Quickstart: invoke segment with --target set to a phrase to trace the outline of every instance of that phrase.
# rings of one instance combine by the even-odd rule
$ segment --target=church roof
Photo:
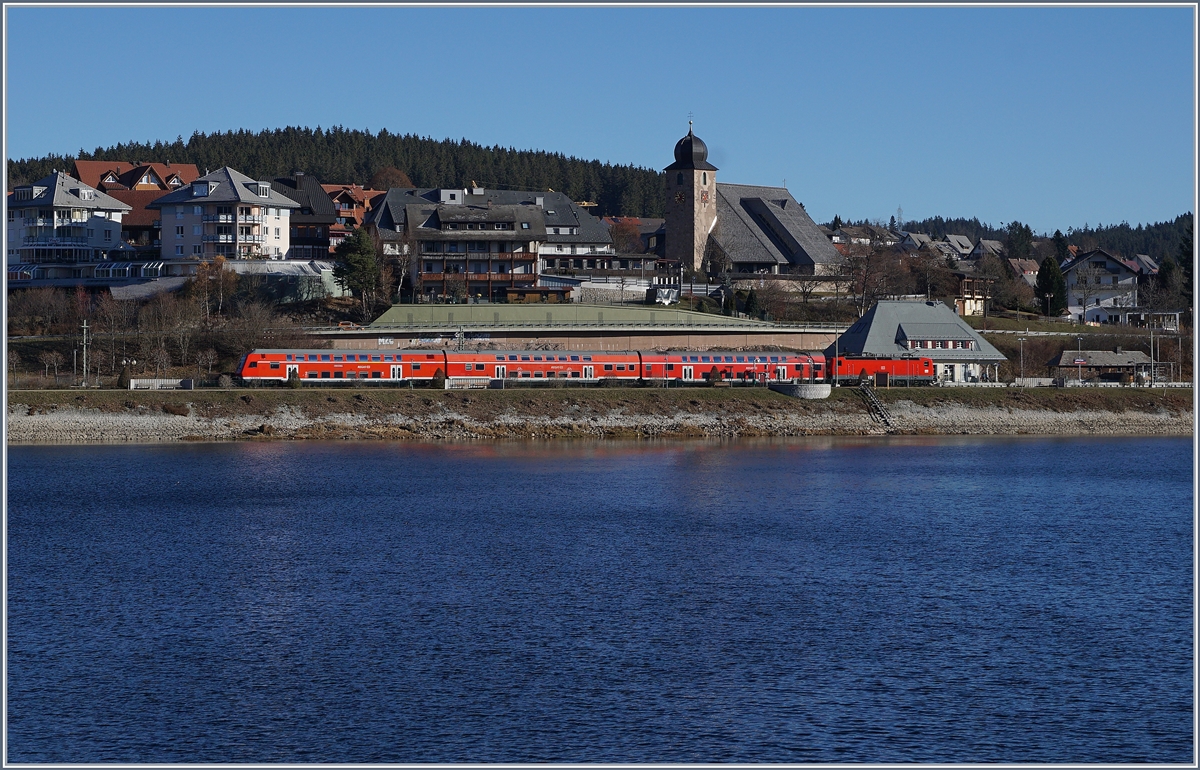
[[[785,188],[717,183],[717,228],[715,234],[717,243],[733,263],[750,263],[811,266],[836,262],[841,256],[802,206]]]
[[[665,171],[682,170],[709,170],[714,171],[719,170],[707,161],[708,152],[705,143],[698,137],[694,135],[689,124],[689,133],[677,142],[674,150],[675,162],[664,169]]]

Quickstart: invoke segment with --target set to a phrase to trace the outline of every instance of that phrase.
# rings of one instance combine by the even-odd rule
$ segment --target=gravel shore
[[[682,411],[660,414],[631,414],[621,407],[599,411],[565,407],[560,414],[532,415],[510,409],[486,418],[441,404],[422,416],[398,413],[332,413],[309,417],[298,407],[280,406],[268,414],[200,416],[190,403],[184,415],[144,408],[118,412],[68,406],[50,408],[11,403],[7,413],[8,444],[98,443],[141,443],[194,441],[339,439],[366,440],[449,440],[579,438],[714,438],[823,435],[883,435],[889,433],[916,435],[1192,435],[1194,426],[1193,411],[1062,411],[950,405],[923,406],[900,400],[889,407],[895,427],[892,431],[865,412],[818,408],[758,414],[730,413],[719,410]]]

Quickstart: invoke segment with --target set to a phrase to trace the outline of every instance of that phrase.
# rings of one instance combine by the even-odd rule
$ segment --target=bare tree
[[[22,362],[20,355],[15,350],[9,349],[7,353],[7,367],[11,376],[15,379],[20,366]]]
[[[169,353],[165,347],[156,347],[150,351],[149,359],[154,366],[156,377],[160,377],[168,371],[171,366],[172,361]]]
[[[64,357],[58,350],[45,350],[40,353],[38,357],[40,362],[44,365],[46,377],[48,376],[50,367],[54,368],[55,374],[55,383],[58,379],[59,368],[65,361]]]
[[[207,374],[211,376],[212,367],[218,360],[218,354],[213,348],[208,348],[197,353],[198,374],[202,368],[207,370]]]
[[[1081,322],[1085,320],[1087,310],[1091,299],[1100,293],[1100,277],[1108,275],[1107,271],[1100,267],[1089,262],[1078,266],[1073,271],[1075,280],[1071,288],[1072,293],[1079,299],[1082,309],[1080,317]]]

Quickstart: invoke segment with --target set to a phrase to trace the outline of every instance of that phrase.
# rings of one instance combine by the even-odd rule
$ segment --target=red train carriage
[[[250,382],[285,381],[294,371],[301,381],[326,383],[353,380],[396,381],[411,379],[424,380],[432,379],[438,369],[446,371],[446,351],[428,351],[326,350],[253,350],[239,364],[238,375],[244,380]]]
[[[880,385],[889,384],[918,385],[931,384],[935,378],[935,369],[931,358],[859,358],[840,356],[834,359],[832,375],[833,381],[839,384],[857,383],[863,380],[868,380]]]
[[[825,376],[825,360],[823,354],[751,352],[722,352],[694,353],[681,351],[664,353],[642,353],[642,378],[650,380],[664,380],[691,383],[707,382],[716,370],[716,376],[722,380],[744,384],[790,381],[822,381]]]
[[[484,375],[495,379],[516,380],[526,384],[540,381],[561,380],[579,382],[595,382],[602,380],[636,381],[639,377],[639,356],[638,352],[572,351],[487,351],[475,353],[448,353],[449,357],[458,355],[472,358],[475,363],[473,372],[478,373],[480,365],[484,367]]]

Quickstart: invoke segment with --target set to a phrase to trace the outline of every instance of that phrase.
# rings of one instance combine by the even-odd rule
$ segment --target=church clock
[[[686,195],[682,192],[680,192],[675,195],[675,199],[677,203],[684,203],[686,199]]]

